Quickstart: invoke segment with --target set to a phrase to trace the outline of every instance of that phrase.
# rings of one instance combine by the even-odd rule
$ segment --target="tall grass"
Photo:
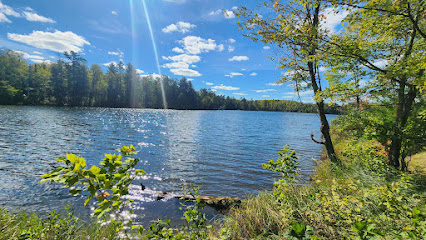
[[[43,218],[36,214],[12,213],[2,209],[0,209],[0,240],[11,240],[34,239],[47,240],[90,239],[118,239],[118,234],[116,230],[116,226],[112,223],[101,226],[99,223],[92,221],[89,222],[81,219],[73,215],[71,211],[60,215],[58,212],[51,212],[47,217]]]

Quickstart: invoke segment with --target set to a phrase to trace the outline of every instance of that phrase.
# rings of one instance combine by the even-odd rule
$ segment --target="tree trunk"
[[[403,158],[401,158],[401,151],[403,139],[403,131],[406,125],[409,116],[411,112],[412,105],[417,94],[417,90],[415,86],[411,85],[409,88],[408,94],[405,94],[405,88],[406,86],[405,81],[401,81],[400,86],[398,90],[398,102],[396,116],[393,126],[393,132],[391,138],[391,144],[389,150],[389,164],[393,166],[397,169],[405,170],[406,165]]]
[[[324,141],[320,143],[324,145],[326,149],[327,155],[331,162],[336,163],[340,163],[340,161],[337,157],[335,153],[333,144],[331,139],[330,132],[329,124],[327,118],[325,114],[324,103],[322,100],[316,100],[316,103],[321,124],[320,130],[324,139]],[[312,62],[308,62],[308,67],[310,75],[312,85],[315,95],[319,93],[322,89],[318,85],[314,69],[314,63]]]
[[[315,99],[321,124],[320,130],[324,139],[324,141],[320,143],[326,146],[327,155],[331,162],[336,163],[340,163],[340,161],[337,157],[335,153],[333,144],[331,139],[330,132],[329,124],[325,114],[324,104],[323,99],[319,100]],[[317,33],[319,27],[320,5],[320,1],[317,1],[317,4],[313,13],[313,18],[312,27],[313,33],[312,37],[310,41],[312,45],[309,52],[309,56],[316,57],[316,51],[318,47],[317,42],[318,38]],[[322,91],[319,76],[317,80],[316,74],[317,66],[315,61],[310,61],[306,64],[308,65],[309,74],[312,85],[315,95],[316,95]],[[313,135],[311,135],[312,139],[316,142],[318,142],[313,139]],[[310,18],[310,16],[307,17]]]
[[[318,112],[320,119],[321,125],[320,130],[324,139],[324,144],[326,149],[327,155],[330,160],[335,163],[339,163],[339,160],[336,155],[330,134],[330,130],[328,121],[325,114],[324,106],[324,102],[322,100],[321,102],[317,102]]]

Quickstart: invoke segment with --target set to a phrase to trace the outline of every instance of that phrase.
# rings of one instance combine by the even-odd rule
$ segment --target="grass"
[[[118,235],[115,224],[101,225],[95,222],[87,222],[82,220],[78,217],[74,216],[71,212],[60,214],[56,212],[51,212],[48,217],[42,218],[35,214],[30,215],[22,213],[11,213],[5,210],[0,209],[0,240],[11,240],[34,239],[47,240],[88,239],[118,239]]]
[[[409,169],[412,171],[414,171],[421,174],[426,175],[426,151],[425,151],[412,156],[411,159],[411,161],[409,163]]]

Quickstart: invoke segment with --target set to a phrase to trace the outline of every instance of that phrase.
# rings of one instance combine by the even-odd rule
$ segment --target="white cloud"
[[[215,84],[210,82],[205,82],[205,84],[210,86]]]
[[[22,16],[11,7],[2,3],[1,1],[0,4],[0,12],[4,14],[5,15],[10,16],[19,17]]]
[[[202,76],[199,72],[195,70],[182,68],[177,68],[179,69],[170,69],[170,70],[173,74],[178,75],[190,77],[197,77]]]
[[[342,21],[349,13],[349,11],[344,10],[340,10],[337,12],[336,13],[336,9],[331,7],[329,7],[324,10],[324,14],[325,18],[322,22],[322,26],[326,29],[332,33],[336,33],[336,27],[340,25]]]
[[[233,11],[231,10],[224,10],[224,14],[225,18],[230,19],[235,18],[235,15]]]
[[[114,15],[118,15],[118,12],[116,11],[111,11],[111,14]]]
[[[119,49],[116,50],[118,51],[113,52],[115,51],[108,51],[108,54],[111,55],[119,56],[120,60],[120,61],[124,61],[122,60],[124,57],[124,52]]]
[[[227,40],[231,43],[235,43],[237,41],[235,39],[231,38]]]
[[[251,76],[257,76],[257,73],[253,72],[254,73],[248,74]]]
[[[164,76],[154,73],[153,74],[139,75],[144,78],[148,78],[159,79],[163,77]]]
[[[228,52],[233,52],[235,49],[235,47],[231,46],[228,47]]]
[[[242,93],[233,93],[234,95],[238,95],[243,96],[248,94]]]
[[[218,49],[219,48],[218,46],[213,39],[207,39],[207,40],[197,36],[188,36],[179,41],[183,46],[185,51],[190,54],[199,54],[203,52],[207,52]]]
[[[273,86],[282,86],[283,84],[284,83],[280,83],[272,82],[273,83],[269,83],[266,85]]]
[[[11,7],[6,5],[1,2],[0,3],[0,22],[6,22],[11,23],[11,22],[6,16],[20,17],[24,17],[26,20],[34,22],[35,22],[56,23],[53,19],[42,16],[36,13],[35,13],[33,9],[29,7],[26,7],[24,12],[21,14],[17,12]]]
[[[322,66],[320,68],[319,66],[319,71],[322,72],[328,71],[327,70],[327,68]]]
[[[200,61],[202,59],[198,56],[196,55],[180,54],[182,55],[171,56],[167,57],[163,56],[163,60],[169,60],[177,62],[182,62],[190,64],[196,63]]]
[[[25,35],[10,33],[7,34],[8,38],[11,40],[24,43],[40,49],[46,49],[62,53],[62,52],[69,51],[80,52],[85,45],[90,45],[89,41],[86,41],[84,37],[78,35],[70,31],[63,32],[56,30],[53,32],[33,31],[30,35]]]
[[[112,61],[102,64],[103,65],[107,67],[109,67],[112,63],[112,65],[116,66],[119,64],[115,61]]]
[[[26,19],[26,20],[36,22],[54,23],[57,23],[53,19],[42,16],[37,14],[38,13],[25,11],[23,14]]]
[[[221,44],[219,45],[218,46],[218,51],[221,52],[224,50],[224,46],[225,45]]]
[[[223,9],[224,10],[220,9],[213,11],[212,11],[208,14],[211,16],[216,16],[222,14],[225,18],[230,19],[235,18],[235,15],[233,11],[232,10],[236,10],[237,8],[235,5],[231,10]]]
[[[241,89],[239,87],[225,86],[222,84],[221,85],[212,87],[212,89],[219,90],[225,90],[230,91],[237,90]]]
[[[13,51],[20,54],[21,54],[23,58],[27,59],[35,63],[40,63],[44,62],[47,63],[51,63],[51,61],[50,60],[46,60],[44,56],[38,56],[42,54],[41,53],[36,51],[32,52],[38,55],[36,55],[28,54],[28,53],[21,51]]]
[[[241,71],[246,71],[248,69],[242,68]]]
[[[233,56],[233,57],[228,59],[228,61],[246,61],[250,59],[246,56]]]
[[[191,78],[187,78],[187,81],[193,81],[195,79]]]
[[[10,7],[11,6],[5,5],[1,2],[0,3],[0,22],[4,22],[11,23],[11,22],[7,17],[7,16],[20,17],[21,15]]]
[[[308,85],[308,83],[306,82],[300,82],[297,84],[293,83],[295,84],[290,84],[287,86],[292,87],[300,87],[298,88],[303,87],[307,87]]]
[[[237,72],[231,72],[231,73],[224,76],[229,77],[231,78],[235,76],[241,76],[244,74]]]
[[[172,49],[173,52],[180,53],[184,53],[184,50],[178,47],[176,47]]]
[[[196,54],[202,54],[200,53],[216,50],[220,51],[220,52],[224,50],[224,44],[217,45],[213,39],[207,39],[207,40],[197,36],[185,36],[182,40],[178,41],[182,46],[182,48],[176,47],[171,50],[178,53],[185,53],[179,55],[166,57],[162,56],[163,60],[169,60],[173,62],[163,64],[163,68],[169,68],[172,73],[176,75],[180,75],[190,77],[198,77],[203,75],[195,70],[189,68],[189,66],[196,67],[195,63],[201,61],[201,57]]]
[[[268,50],[271,48],[268,46],[264,46],[263,49]]]
[[[304,71],[299,69],[300,70],[288,70],[285,72],[280,73],[289,78],[291,78],[302,75],[302,76],[306,75],[306,71],[305,73]]]
[[[309,90],[307,91],[299,91],[299,93],[295,92],[289,92],[285,93],[285,95],[294,96],[300,96],[313,95],[314,93],[314,91],[313,90]]]
[[[373,63],[374,65],[380,68],[382,68],[388,65],[388,61],[384,59],[380,60],[378,60]]]
[[[135,70],[137,74],[141,75],[146,72],[144,72],[144,71],[140,69],[137,69]]]
[[[186,22],[180,21],[175,24],[172,24],[162,29],[163,32],[166,33],[171,33],[177,31],[177,32],[186,33],[190,31],[190,29],[194,28],[197,26],[188,22]]]
[[[182,54],[180,55],[173,56],[167,57],[161,57],[165,60],[170,60],[173,62],[164,64],[163,65],[164,68],[169,68],[172,73],[176,75],[179,75],[189,77],[197,77],[202,76],[202,74],[195,70],[191,69],[189,69],[189,65],[193,63],[199,62],[201,59],[199,56],[195,55]]]
[[[263,93],[273,91],[278,91],[275,89],[266,89],[264,90],[256,90],[256,93]]]
[[[184,62],[170,62],[172,63],[167,63],[162,65],[162,67],[171,69],[172,68],[176,69],[178,68],[182,68],[186,69],[189,68],[189,64]]]
[[[262,95],[263,98],[269,98],[271,96],[269,95]]]
[[[6,16],[4,13],[0,12],[0,23],[3,22],[11,23],[11,22]]]
[[[210,17],[211,16],[215,16],[220,14],[224,11],[220,9],[217,10],[209,12]]]

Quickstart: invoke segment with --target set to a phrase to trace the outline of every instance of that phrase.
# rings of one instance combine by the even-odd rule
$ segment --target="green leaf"
[[[92,199],[93,195],[89,195],[91,196],[87,197],[84,203],[84,206],[88,206],[87,205],[91,199]]]
[[[100,172],[101,171],[100,168],[94,165],[90,168],[89,172],[90,170],[96,177]]]

